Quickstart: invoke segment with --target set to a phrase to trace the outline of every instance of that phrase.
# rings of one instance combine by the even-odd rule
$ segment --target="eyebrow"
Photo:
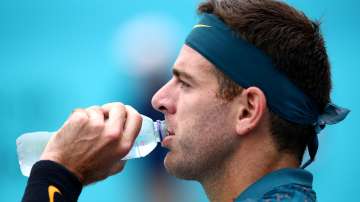
[[[173,69],[172,71],[174,76],[176,77],[183,78],[190,81],[191,82],[192,82],[196,83],[195,79],[189,74],[180,70],[176,69]]]

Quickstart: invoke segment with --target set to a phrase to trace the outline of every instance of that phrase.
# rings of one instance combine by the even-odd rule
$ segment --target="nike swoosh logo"
[[[211,26],[203,24],[196,24],[196,26],[195,24],[193,28],[210,28]]]
[[[59,189],[52,185],[50,185],[48,186],[49,202],[54,202],[54,199],[55,193],[59,193],[61,196],[62,194],[59,190]]]

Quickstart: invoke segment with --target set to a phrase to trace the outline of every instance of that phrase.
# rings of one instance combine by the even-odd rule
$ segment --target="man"
[[[170,150],[165,158],[164,163],[168,172],[180,178],[199,181],[203,186],[210,201],[316,201],[315,193],[312,189],[312,174],[300,168],[305,148],[309,150],[310,160],[303,164],[303,168],[314,160],[318,145],[317,134],[328,124],[333,124],[343,120],[349,111],[338,107],[330,103],[330,68],[323,40],[319,30],[319,25],[311,21],[303,14],[281,2],[270,0],[215,0],[202,3],[198,10],[202,18],[189,35],[173,67],[173,78],[155,94],[152,100],[153,106],[164,114],[169,134],[161,143]],[[38,162],[32,170],[23,201],[45,201],[49,200],[62,201],[76,201],[83,185],[98,181],[120,171],[124,165],[118,161],[129,151],[140,126],[140,116],[135,110],[118,103],[111,103],[104,106],[75,111],[47,146],[42,156],[42,161]]]

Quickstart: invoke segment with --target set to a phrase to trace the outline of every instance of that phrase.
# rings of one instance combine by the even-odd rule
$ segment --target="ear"
[[[266,98],[263,91],[256,87],[250,87],[243,90],[240,97],[238,98],[241,103],[238,108],[237,118],[236,123],[236,130],[237,134],[242,135],[247,134],[255,129],[259,124],[266,111]]]

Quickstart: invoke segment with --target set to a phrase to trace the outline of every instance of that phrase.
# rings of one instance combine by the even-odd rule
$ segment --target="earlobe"
[[[236,131],[239,135],[245,135],[249,133],[258,127],[266,111],[266,98],[264,93],[259,88],[255,87],[250,87],[248,88],[243,90],[240,97],[238,98],[241,100],[239,105],[237,118]]]

